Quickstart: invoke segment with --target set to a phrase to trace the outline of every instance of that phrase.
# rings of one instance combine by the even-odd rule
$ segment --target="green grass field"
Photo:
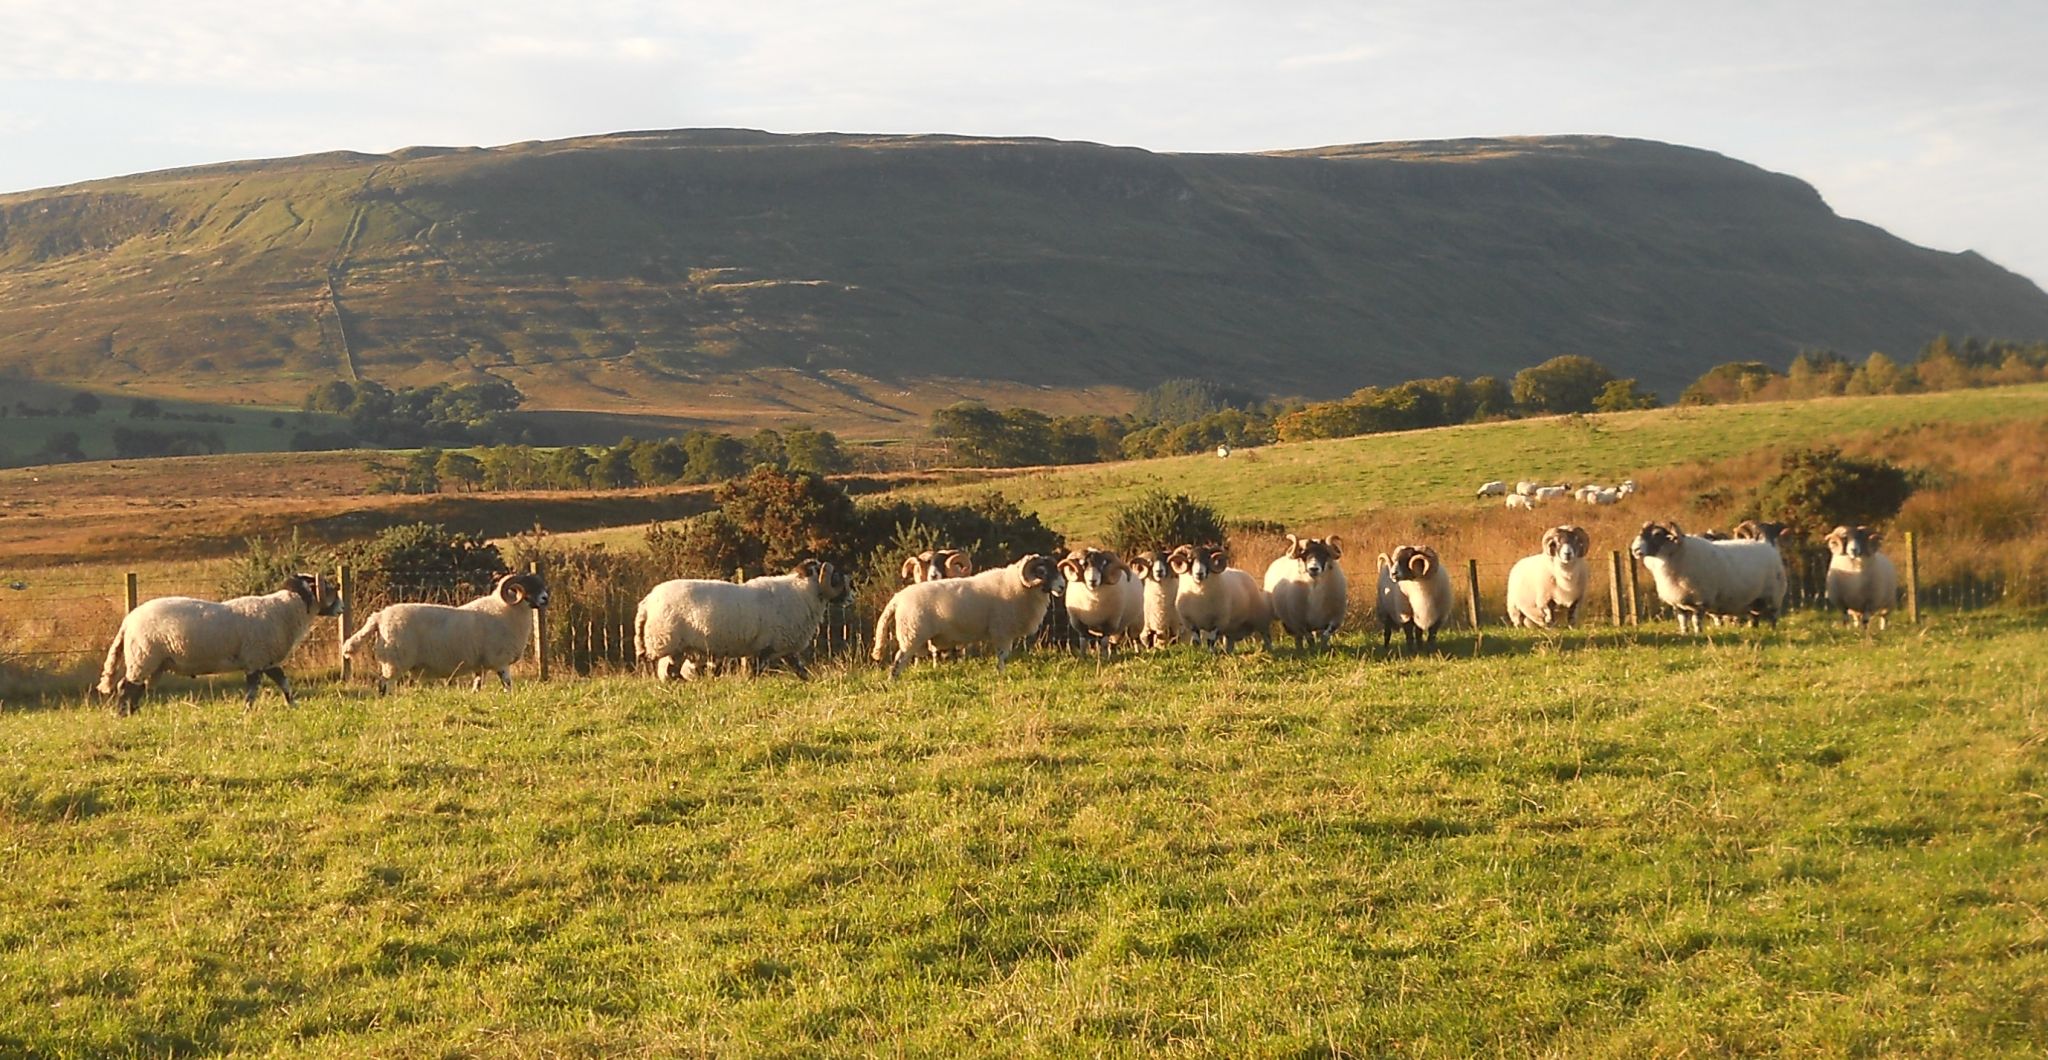
[[[2048,1046],[2048,615],[2012,611],[1938,620],[1866,641],[1817,620],[1692,642],[1651,631],[1453,636],[1440,657],[1249,655],[1217,660],[1186,651],[1107,664],[1031,655],[1000,676],[979,660],[885,684],[873,669],[666,688],[627,678],[530,684],[505,697],[428,689],[377,701],[358,688],[315,688],[294,712],[269,695],[251,712],[232,697],[155,699],[133,720],[76,705],[0,714],[0,1053],[15,1055],[1093,1055],[1348,1056],[1361,1055],[2028,1054]]]

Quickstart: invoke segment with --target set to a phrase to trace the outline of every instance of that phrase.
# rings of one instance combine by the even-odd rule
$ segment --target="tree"
[[[781,439],[787,468],[792,471],[808,472],[821,475],[841,473],[847,469],[849,461],[836,435],[829,431],[800,428],[791,431]]]
[[[1565,413],[1593,411],[1595,401],[1614,377],[1608,369],[1593,359],[1578,355],[1562,355],[1517,373],[1512,386],[1513,399],[1523,410],[1533,413]]]
[[[1873,352],[1852,376],[1846,388],[1847,393],[1877,395],[1903,393],[1910,387],[1906,372],[1892,358],[1881,352]]]
[[[1787,373],[1787,397],[1801,399],[1839,395],[1844,393],[1854,369],[1843,357],[1831,350],[1801,350],[1790,363]]]
[[[73,416],[90,417],[95,416],[102,408],[103,402],[97,395],[84,391],[80,391],[73,394],[69,403],[69,411]]]
[[[639,484],[632,463],[632,453],[637,444],[630,439],[624,439],[620,445],[603,449],[596,456],[589,470],[590,485],[597,489],[616,489],[629,488]]]
[[[843,490],[819,476],[806,473],[792,474],[764,465],[720,487],[715,496],[721,510],[741,532],[760,542],[765,569],[782,570],[807,557],[825,558],[844,568],[855,558],[860,521],[853,503]]]
[[[1880,524],[1896,516],[1915,488],[1907,471],[1883,460],[1867,461],[1846,457],[1837,446],[1790,451],[1783,457],[1778,473],[1755,488],[1750,508],[1757,517],[1778,521],[1803,531],[1809,540],[1817,540],[1835,525]]]
[[[1758,400],[1772,383],[1781,377],[1761,361],[1723,363],[1712,368],[1684,390],[1680,395],[1679,404],[1685,406],[1737,403]]]
[[[138,398],[131,400],[128,414],[130,419],[159,419],[162,415],[163,411],[159,402],[155,399]]]
[[[685,455],[684,480],[697,483],[708,483],[728,480],[744,473],[747,469],[745,444],[731,435],[694,430],[684,437],[682,444]]]
[[[435,465],[434,472],[441,485],[465,492],[474,490],[481,486],[484,480],[484,466],[481,460],[468,454],[455,451],[449,451],[441,454]]]
[[[1656,408],[1660,403],[1656,394],[1640,388],[1635,378],[1611,380],[1603,389],[1594,403],[1595,410],[1603,412],[1614,412]]]
[[[1222,544],[1226,542],[1227,524],[1214,507],[1184,495],[1155,489],[1113,513],[1107,538],[1110,547],[1121,555],[1129,556],[1141,551],[1171,549],[1183,544]]]

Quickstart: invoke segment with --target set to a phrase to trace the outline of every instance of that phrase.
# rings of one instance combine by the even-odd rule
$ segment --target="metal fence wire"
[[[145,577],[55,569],[0,573],[0,693],[83,689],[97,679],[100,663],[122,616],[135,603],[164,595],[218,598],[218,583],[197,575]],[[515,668],[524,678],[638,672],[632,626],[637,603],[661,578],[642,557],[623,553],[578,553],[544,559],[552,606],[543,614],[531,653]],[[285,667],[297,677],[347,676],[339,648],[342,639],[376,609],[400,601],[459,604],[491,592],[499,575],[415,569],[369,569],[340,572],[349,610],[336,620],[318,620]],[[2040,604],[2048,590],[2040,572],[2023,569],[1962,569],[1927,578],[1910,534],[1892,556],[1900,572],[1901,595],[1894,619],[1907,623],[1916,612],[1966,612],[2010,603]],[[1643,624],[1669,620],[1646,570],[1624,552],[1611,550],[1588,556],[1593,580],[1576,618],[1580,626]],[[1498,627],[1505,623],[1505,598],[1511,562],[1447,559],[1457,600],[1451,628]],[[819,660],[862,660],[871,648],[878,597],[866,594],[828,608],[812,650]],[[1825,609],[1826,552],[1788,552],[1785,613]],[[1346,563],[1350,602],[1345,630],[1370,635],[1379,629],[1374,613],[1376,570]],[[1082,641],[1056,598],[1034,643],[1043,649],[1073,649]]]

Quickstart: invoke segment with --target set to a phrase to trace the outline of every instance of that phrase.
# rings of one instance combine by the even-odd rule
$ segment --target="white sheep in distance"
[[[1517,482],[1514,488],[1514,493],[1526,497],[1532,496],[1541,484],[1537,482],[1528,480],[1522,480]]]
[[[241,597],[219,602],[183,597],[161,597],[144,602],[125,616],[109,648],[97,688],[103,695],[117,695],[116,712],[126,715],[136,711],[147,688],[163,672],[192,676],[232,672],[246,674],[245,702],[253,707],[264,676],[271,678],[291,706],[296,699],[281,665],[303,639],[315,617],[336,615],[340,607],[339,595],[323,576],[300,573],[287,577],[282,589],[266,595]]]
[[[972,557],[966,550],[947,548],[943,549],[929,549],[906,558],[901,569],[901,580],[907,583],[916,583],[944,578],[965,577],[974,573]]]
[[[1055,558],[1032,552],[1006,567],[986,569],[968,577],[924,582],[902,588],[888,601],[877,621],[872,659],[882,661],[892,633],[898,647],[889,675],[894,680],[913,657],[934,647],[949,648],[985,644],[994,647],[998,672],[1019,643],[1034,635],[1042,624],[1052,596],[1064,592],[1066,584]]]
[[[1482,484],[1477,490],[1476,497],[1482,498],[1507,495],[1509,491],[1506,483],[1501,480],[1493,480]]]
[[[473,689],[481,689],[485,673],[496,673],[503,689],[511,688],[510,667],[525,654],[531,640],[534,612],[547,606],[550,596],[539,574],[523,573],[500,576],[489,593],[458,606],[423,603],[396,603],[376,611],[341,645],[344,656],[376,663],[378,695],[385,695],[393,678],[414,673],[444,679],[465,671],[474,672]]]
[[[1567,625],[1575,623],[1577,608],[1587,592],[1591,578],[1587,556],[1590,550],[1590,537],[1584,529],[1575,525],[1561,525],[1548,530],[1542,537],[1543,552],[1519,559],[1510,570],[1506,609],[1510,623],[1515,626],[1550,627],[1562,611]]]
[[[1716,540],[1687,535],[1674,523],[1646,523],[1629,547],[1651,573],[1660,599],[1677,613],[1681,632],[1701,632],[1701,615],[1746,617],[1756,615],[1774,624],[1788,584],[1779,550],[1764,541]]]
[[[1140,641],[1146,648],[1156,648],[1187,639],[1188,632],[1179,615],[1176,601],[1178,575],[1171,566],[1166,555],[1150,550],[1136,554],[1128,564],[1131,574],[1142,582],[1143,623]]]
[[[1213,546],[1180,545],[1169,554],[1168,561],[1178,576],[1175,607],[1194,641],[1208,644],[1212,651],[1232,651],[1245,638],[1256,635],[1267,650],[1271,650],[1272,603],[1257,579],[1248,572],[1231,566],[1226,552]]]
[[[1383,633],[1383,647],[1389,645],[1395,629],[1403,631],[1406,644],[1412,647],[1425,641],[1434,647],[1437,631],[1448,621],[1455,603],[1451,579],[1434,549],[1426,546],[1402,545],[1391,556],[1383,552],[1377,557],[1378,581],[1376,609]]]
[[[1143,584],[1113,552],[1096,548],[1074,549],[1058,564],[1065,581],[1064,603],[1069,625],[1083,636],[1083,647],[1093,645],[1100,649],[1137,643],[1144,627]]]
[[[1635,479],[1625,479],[1616,489],[1619,494],[1623,497],[1631,496],[1638,492],[1639,487]]]
[[[1570,494],[1572,488],[1568,485],[1556,485],[1537,488],[1531,496],[1534,501],[1540,504],[1556,500],[1562,500]]]
[[[1826,597],[1831,607],[1845,612],[1859,629],[1866,629],[1873,614],[1880,630],[1887,629],[1889,612],[1897,601],[1898,579],[1893,561],[1878,551],[1883,535],[1870,527],[1859,525],[1855,527],[1837,526],[1825,539],[1832,556],[1826,577]]]
[[[1506,495],[1504,503],[1506,508],[1512,510],[1534,511],[1535,503],[1530,496],[1518,493]]]
[[[1334,534],[1324,539],[1300,538],[1288,533],[1288,549],[1266,568],[1263,588],[1270,596],[1274,616],[1299,648],[1304,642],[1328,647],[1344,619],[1348,604],[1348,586],[1341,566],[1341,538]]]
[[[740,584],[712,579],[675,579],[656,586],[637,604],[634,622],[635,656],[654,663],[657,679],[693,678],[699,665],[729,659],[750,661],[757,676],[769,662],[786,661],[799,680],[810,678],[800,656],[815,640],[829,604],[845,599],[851,589],[849,579],[827,562],[807,558],[785,574],[756,577]]]

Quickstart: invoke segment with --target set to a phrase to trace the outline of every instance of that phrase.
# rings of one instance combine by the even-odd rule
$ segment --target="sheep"
[[[1581,503],[1593,503],[1593,496],[1602,491],[1602,487],[1594,484],[1584,484],[1574,490],[1572,496]]]
[[[1506,495],[1504,503],[1506,508],[1512,510],[1534,510],[1535,504],[1531,497],[1518,493]]]
[[[1735,540],[1758,541],[1767,543],[1775,547],[1780,547],[1780,539],[1785,536],[1790,528],[1785,524],[1776,522],[1764,522],[1752,519],[1747,519],[1734,526],[1731,537]]]
[[[1270,598],[1251,573],[1230,566],[1227,554],[1221,548],[1183,544],[1169,553],[1169,563],[1178,575],[1176,605],[1181,618],[1195,641],[1208,644],[1212,651],[1232,651],[1244,638],[1256,635],[1266,650],[1271,650],[1272,607]]]
[[[694,678],[699,660],[742,659],[753,661],[756,676],[767,663],[783,660],[800,680],[810,679],[800,654],[814,642],[828,605],[845,599],[851,591],[850,580],[829,563],[808,558],[783,575],[756,577],[740,584],[710,579],[675,579],[656,586],[636,606],[634,633],[636,658],[653,662],[658,681]]]
[[[1878,551],[1883,535],[1870,527],[1859,525],[1855,527],[1837,526],[1825,539],[1832,556],[1826,577],[1826,596],[1830,606],[1844,611],[1859,629],[1867,629],[1871,616],[1875,614],[1879,631],[1887,628],[1889,611],[1896,602],[1898,590],[1897,574],[1893,561]]]
[[[1501,480],[1493,480],[1482,484],[1477,490],[1476,497],[1482,498],[1507,495],[1509,491],[1506,483]]]
[[[419,603],[394,603],[372,614],[341,646],[345,658],[377,663],[377,695],[387,694],[391,680],[401,675],[421,673],[436,677],[450,677],[465,670],[474,671],[473,690],[481,689],[485,673],[496,673],[503,689],[511,689],[510,666],[525,654],[532,634],[534,612],[549,605],[549,594],[539,574],[507,574],[497,579],[492,592],[459,606]]]
[[[1586,558],[1590,548],[1590,537],[1584,529],[1575,525],[1559,525],[1546,532],[1541,540],[1544,552],[1519,559],[1511,569],[1508,581],[1507,612],[1511,625],[1550,627],[1561,610],[1567,626],[1575,623],[1577,609],[1590,584],[1590,569]]]
[[[1376,610],[1383,632],[1383,647],[1389,646],[1394,630],[1401,629],[1410,648],[1425,640],[1434,647],[1437,632],[1448,620],[1454,604],[1451,578],[1434,549],[1424,546],[1402,545],[1390,556],[1384,552],[1377,557],[1379,576]]]
[[[1625,479],[1617,488],[1618,493],[1624,497],[1631,496],[1638,492],[1638,485],[1636,481],[1632,479]]]
[[[1569,495],[1571,488],[1568,484],[1536,488],[1531,498],[1538,503],[1542,503],[1554,500],[1560,500]]]
[[[1522,480],[1517,482],[1514,489],[1514,493],[1526,497],[1532,496],[1539,487],[1540,483],[1528,480]]]
[[[974,572],[971,554],[964,550],[956,549],[929,549],[905,559],[901,569],[901,578],[904,582],[913,583],[952,577],[966,577]]]
[[[1288,549],[1270,564],[1265,572],[1263,588],[1270,598],[1273,614],[1298,648],[1306,642],[1328,647],[1346,614],[1348,599],[1347,580],[1339,564],[1341,557],[1341,538],[1335,534],[1325,539],[1304,539],[1288,534]]]
[[[300,573],[287,576],[281,589],[268,595],[240,597],[221,602],[184,597],[163,597],[144,602],[125,616],[110,646],[97,687],[102,695],[116,696],[116,712],[125,715],[136,712],[149,685],[163,672],[194,676],[239,671],[246,675],[245,702],[253,708],[264,677],[269,677],[284,695],[287,705],[295,705],[294,693],[281,665],[307,634],[315,617],[336,615],[341,606],[339,595],[323,576]]]
[[[1144,629],[1144,604],[1142,583],[1113,552],[1092,548],[1074,550],[1058,564],[1067,584],[1064,599],[1069,624],[1083,635],[1083,642],[1105,650],[1113,644],[1135,644]]]
[[[1774,625],[1788,582],[1778,549],[1762,541],[1716,541],[1686,534],[1674,523],[1646,523],[1631,544],[1631,553],[1641,559],[1654,578],[1659,598],[1677,612],[1681,632],[1701,632],[1701,615],[1758,616]]]
[[[1142,582],[1143,622],[1139,640],[1144,647],[1152,648],[1187,639],[1189,633],[1179,615],[1176,601],[1178,576],[1165,555],[1155,551],[1144,551],[1134,556],[1128,565],[1132,575]]]
[[[1596,491],[1587,498],[1589,502],[1598,506],[1614,505],[1619,503],[1623,496],[1618,488],[1604,488]]]
[[[984,570],[968,577],[925,582],[900,589],[886,604],[877,622],[872,659],[882,661],[887,640],[893,632],[898,649],[888,677],[894,681],[913,656],[934,647],[958,647],[986,643],[994,648],[999,673],[1017,644],[1035,634],[1042,624],[1052,596],[1065,592],[1065,579],[1053,557],[1032,552],[1006,567]]]

